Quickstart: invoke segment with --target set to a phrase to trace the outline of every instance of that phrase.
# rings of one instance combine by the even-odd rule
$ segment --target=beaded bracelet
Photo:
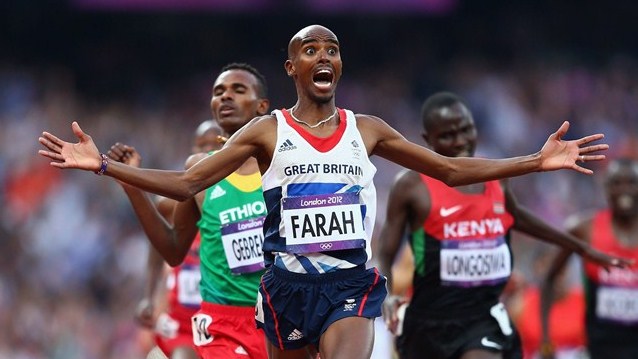
[[[105,154],[101,153],[100,155],[102,160],[100,169],[94,173],[100,176],[104,174],[106,172],[108,163],[108,158]]]

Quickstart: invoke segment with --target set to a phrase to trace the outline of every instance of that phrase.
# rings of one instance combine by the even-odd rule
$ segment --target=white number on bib
[[[638,323],[638,289],[634,288],[612,287],[600,286],[597,291],[597,297],[596,314],[599,318],[626,323]]]
[[[199,288],[199,285],[201,277],[201,273],[198,266],[191,266],[187,267],[185,266],[180,268],[177,278],[177,282],[178,288],[177,292],[178,298],[178,302],[183,305],[190,306],[198,306],[201,304],[202,300]]]

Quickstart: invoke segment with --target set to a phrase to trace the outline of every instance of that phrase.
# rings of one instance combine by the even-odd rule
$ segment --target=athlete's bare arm
[[[137,306],[135,316],[140,324],[148,328],[154,328],[155,324],[155,311],[156,309],[155,300],[159,290],[164,282],[164,271],[165,261],[158,251],[150,244],[147,259],[147,277],[145,283],[144,294]],[[158,199],[156,205],[161,215],[168,220],[172,215],[173,209],[177,201],[163,197]],[[139,191],[132,186],[131,189]]]
[[[490,159],[463,157],[450,158],[438,154],[426,148],[406,140],[403,136],[379,118],[367,115],[357,115],[358,121],[358,126],[361,131],[369,153],[377,155],[403,166],[440,180],[450,186],[456,186],[516,176],[539,171],[551,171],[561,169],[571,169],[586,174],[593,174],[591,170],[578,165],[575,161],[596,161],[603,160],[606,156],[591,153],[608,149],[608,144],[585,146],[593,141],[603,139],[603,134],[597,134],[575,140],[567,141],[562,139],[569,127],[569,122],[564,122],[556,133],[551,134],[540,151],[531,155],[501,159]]]
[[[552,262],[546,274],[541,286],[541,299],[540,303],[541,327],[541,335],[542,339],[541,344],[542,351],[548,352],[553,352],[553,343],[551,343],[549,332],[549,318],[551,307],[555,300],[554,289],[556,281],[559,275],[565,268],[572,253],[570,249],[562,248],[557,254]],[[581,241],[588,244],[590,243],[590,235],[593,218],[593,214],[585,216],[576,215],[568,219],[567,224],[567,229],[569,233],[577,238]]]
[[[406,226],[413,227],[416,216],[421,217],[422,212],[429,213],[429,193],[420,181],[419,174],[413,171],[406,170],[399,175],[392,186],[389,194],[385,220],[380,236],[379,263],[379,271],[386,276],[388,288],[393,289],[392,266],[400,249]],[[397,310],[400,305],[408,300],[391,292],[384,302],[383,308],[383,314],[386,324],[391,332],[395,333],[398,323]]]
[[[518,230],[539,239],[559,246],[570,252],[575,252],[585,259],[596,263],[606,268],[613,266],[624,267],[630,265],[632,261],[624,258],[608,255],[593,248],[585,241],[583,241],[573,235],[557,229],[553,227],[532,213],[527,209],[519,204],[515,196],[506,184],[504,184],[504,189],[506,197],[506,204],[508,211],[514,216],[515,220],[514,229]]]
[[[123,187],[147,237],[159,255],[171,266],[179,265],[185,257],[193,241],[197,230],[182,230],[184,227],[174,228],[173,222],[173,213],[181,203],[175,203],[172,199],[163,198],[164,206],[156,206],[146,193],[135,187],[126,184]],[[130,164],[132,168],[139,167],[139,163],[130,163],[125,159],[139,157],[135,148],[117,142],[108,152],[108,158]],[[188,214],[198,218],[199,214],[197,207]],[[185,203],[191,205],[189,201]]]
[[[250,157],[255,157],[259,160],[262,171],[270,164],[269,160],[273,149],[276,124],[272,116],[264,116],[254,119],[231,137],[223,148],[214,156],[209,156],[186,171],[174,171],[134,168],[118,162],[110,161],[105,174],[146,191],[158,194],[181,201],[191,197],[204,189],[226,177],[234,171]],[[62,169],[69,168],[81,169],[96,172],[100,169],[102,162],[99,151],[90,136],[82,131],[77,122],[73,122],[72,129],[79,141],[75,144],[61,140],[56,136],[45,131],[38,141],[48,150],[40,150],[39,154],[52,160],[51,165]]]
[[[144,295],[136,307],[135,316],[137,320],[141,325],[152,329],[155,325],[155,298],[163,280],[164,259],[162,257],[153,246],[149,246],[149,251],[147,256],[146,269],[147,276],[145,282]],[[118,181],[129,198],[132,203],[141,202],[145,204],[135,206],[143,208],[147,205],[152,207],[156,206],[161,216],[167,219],[172,216],[173,207],[175,206],[176,201],[163,197],[159,198],[154,205],[146,195],[146,194],[131,186],[125,183]],[[108,153],[111,159],[123,162],[130,166],[137,167],[141,165],[141,157],[134,148],[119,144],[115,144]]]

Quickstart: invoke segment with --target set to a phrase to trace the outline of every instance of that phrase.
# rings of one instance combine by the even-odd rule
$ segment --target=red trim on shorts
[[[344,109],[337,108],[340,120],[339,126],[335,132],[328,137],[318,137],[312,134],[299,124],[293,120],[287,109],[283,109],[281,110],[286,120],[287,124],[293,128],[301,136],[314,148],[318,151],[324,153],[329,151],[337,145],[341,139],[345,131],[347,122],[346,121],[346,115]]]
[[[255,308],[252,306],[242,306],[226,305],[218,304],[207,302],[201,302],[201,309],[208,313],[215,314],[222,314],[234,316],[247,317],[254,317],[255,313]]]
[[[264,285],[263,280],[263,276],[261,279],[261,287],[263,288],[264,292],[266,295],[266,301],[271,311],[274,321],[275,326],[275,330],[279,344],[279,349],[284,351],[284,347],[282,338],[280,334],[279,328],[279,324],[278,322],[276,313],[273,306],[272,305],[270,296]]]
[[[362,316],[362,313],[366,302],[368,298],[369,294],[376,285],[378,283],[380,275],[377,269],[378,268],[374,268],[375,274],[375,279],[373,283],[364,296],[362,300],[360,308],[358,312],[358,316]]]

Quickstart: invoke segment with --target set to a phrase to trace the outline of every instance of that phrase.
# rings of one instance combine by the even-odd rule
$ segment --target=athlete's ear
[[[263,98],[258,101],[257,112],[258,115],[264,115],[268,113],[270,105],[270,103],[268,99]]]
[[[290,60],[286,60],[284,64],[285,69],[287,74],[289,77],[293,75],[294,73],[294,67],[291,61]]]

